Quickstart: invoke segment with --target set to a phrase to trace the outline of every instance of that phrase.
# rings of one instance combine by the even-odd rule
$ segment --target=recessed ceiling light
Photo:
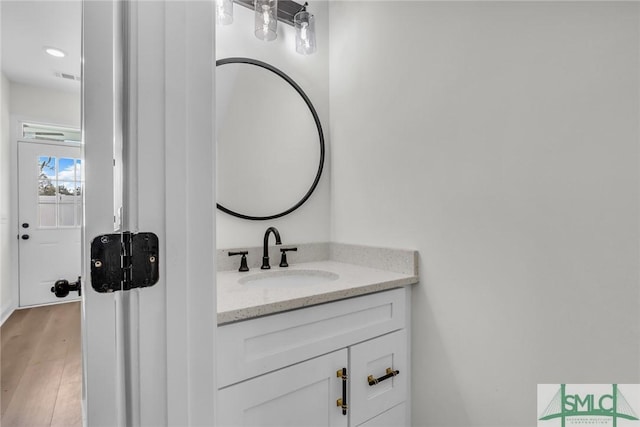
[[[65,57],[67,55],[61,50],[56,48],[50,47],[45,47],[44,49],[46,53],[52,56],[59,58]]]

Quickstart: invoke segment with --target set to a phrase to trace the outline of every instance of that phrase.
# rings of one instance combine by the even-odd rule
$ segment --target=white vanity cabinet
[[[400,288],[382,292],[219,326],[217,374],[219,387],[217,426],[388,426],[398,427],[411,425],[408,414],[409,366],[406,324],[408,288]],[[387,375],[387,368],[400,372],[371,386],[367,377],[378,379]],[[346,393],[343,397],[343,379],[337,374],[347,368]],[[337,402],[345,397],[348,407],[346,416]]]

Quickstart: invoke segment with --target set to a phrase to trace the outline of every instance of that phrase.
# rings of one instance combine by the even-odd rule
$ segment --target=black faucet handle
[[[239,251],[237,252],[229,252],[228,255],[230,256],[234,256],[241,255],[241,261],[240,266],[238,271],[243,272],[249,271],[249,269],[247,263],[247,257],[248,251]]]
[[[293,247],[291,248],[282,248],[280,249],[282,256],[281,255],[281,260],[279,266],[282,267],[288,267],[287,257],[286,256],[286,252],[291,251],[297,251],[297,247]]]

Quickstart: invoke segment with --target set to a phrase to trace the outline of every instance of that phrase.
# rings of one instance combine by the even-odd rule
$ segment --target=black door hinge
[[[93,239],[91,246],[91,283],[94,290],[101,293],[151,286],[159,281],[159,244],[158,237],[153,233],[138,233],[124,232],[120,233],[101,235]]]

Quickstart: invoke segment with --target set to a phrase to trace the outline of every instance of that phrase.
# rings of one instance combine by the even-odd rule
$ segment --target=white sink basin
[[[279,270],[277,271],[267,271],[249,275],[238,280],[238,283],[248,286],[262,287],[267,288],[286,288],[312,286],[336,280],[339,278],[339,275],[328,271],[318,270]]]

